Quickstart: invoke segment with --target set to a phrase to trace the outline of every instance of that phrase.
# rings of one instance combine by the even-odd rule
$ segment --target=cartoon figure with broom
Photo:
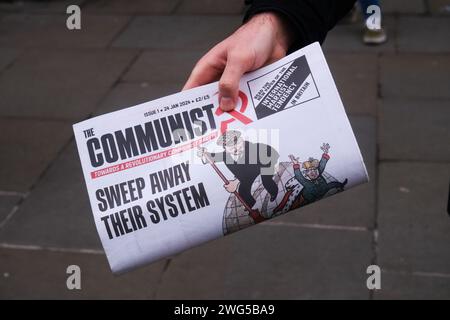
[[[211,153],[207,152],[206,148],[199,148],[197,153],[202,159],[203,163],[209,163],[224,182],[224,187],[228,193],[232,193],[237,197],[256,224],[265,220],[258,210],[253,208],[256,202],[251,191],[252,185],[256,178],[260,176],[262,184],[267,192],[270,194],[270,202],[274,201],[278,194],[278,187],[273,179],[275,172],[275,166],[278,160],[279,156],[278,152],[270,146],[265,144],[246,141],[241,137],[241,132],[234,130],[228,130],[218,137],[217,144],[225,150],[220,153]],[[218,162],[223,162],[234,176],[235,180],[228,180],[215,164]]]

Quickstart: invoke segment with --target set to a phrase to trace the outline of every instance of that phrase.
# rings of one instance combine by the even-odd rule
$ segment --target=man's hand
[[[224,188],[230,193],[234,193],[237,189],[239,185],[240,181],[237,179],[229,181],[229,183],[224,185]]]
[[[291,36],[289,28],[280,16],[274,13],[266,12],[253,16],[247,23],[242,26],[229,37],[215,46],[205,55],[198,61],[183,89],[184,90],[216,81],[220,78],[219,85],[219,103],[222,110],[226,111],[230,111],[235,108],[238,99],[239,83],[240,79],[244,73],[254,70],[271,63],[285,56],[293,37]]]
[[[198,147],[197,152],[197,156],[201,158],[204,157],[204,156],[207,151],[207,149],[202,147]]]
[[[289,154],[289,157],[293,164],[300,165],[301,165],[301,162],[300,162],[298,157],[295,157],[295,156],[291,154],[290,156]]]
[[[321,145],[321,151],[322,149],[323,153],[327,154],[329,153],[330,145],[327,143],[323,143],[322,147]]]
[[[198,147],[197,150],[197,156],[200,157],[203,163],[206,163],[207,161],[206,159],[207,149],[203,147]]]

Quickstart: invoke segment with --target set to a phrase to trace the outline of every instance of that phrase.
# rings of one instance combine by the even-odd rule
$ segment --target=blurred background
[[[112,275],[96,232],[71,128],[72,124],[90,117],[179,91],[196,61],[213,45],[223,39],[240,25],[245,8],[242,0],[134,0],[4,1],[0,2],[0,299],[26,298],[225,299],[450,299],[450,218],[447,212],[450,170],[450,0],[386,0],[381,2],[387,42],[376,47],[363,44],[363,22],[358,13],[351,14],[328,35],[323,47],[363,154],[371,179],[369,183],[258,226],[234,234],[118,277]],[[66,28],[66,9],[71,3],[81,6],[81,30],[71,31]],[[381,290],[371,291],[366,288],[366,268],[373,263],[381,267]],[[73,264],[81,266],[81,290],[68,290],[66,268]],[[320,126],[320,115],[314,120]]]

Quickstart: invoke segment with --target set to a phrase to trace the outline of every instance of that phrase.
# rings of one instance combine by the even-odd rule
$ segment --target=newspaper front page
[[[314,43],[268,66],[244,75],[240,82],[239,103],[233,112],[221,112],[218,101],[218,83],[213,83],[86,120],[73,126],[82,167],[95,223],[112,271],[118,273],[176,254],[187,249],[267,220],[366,182],[368,177],[362,157],[339,95],[319,44]]]

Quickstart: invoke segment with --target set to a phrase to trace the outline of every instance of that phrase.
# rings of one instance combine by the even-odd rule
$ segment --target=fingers
[[[197,62],[182,90],[185,90],[210,83],[218,80],[223,71],[225,67],[226,61],[226,55],[223,48],[223,46],[221,43],[212,49]]]
[[[206,61],[200,61],[194,68],[189,77],[182,90],[186,90],[189,89],[206,84],[217,81],[221,74],[221,70],[216,68],[212,66]]]
[[[244,73],[251,70],[255,57],[250,54],[241,52],[243,51],[230,49],[226,42],[222,42],[206,54],[195,66],[183,88],[185,90],[216,81],[220,78],[219,85],[219,104],[221,109],[225,111],[230,111],[234,109],[238,100],[239,82]]]
[[[251,67],[251,57],[230,53],[227,58],[227,62],[224,70],[219,82],[219,105],[222,110],[226,111],[230,111],[234,109],[236,105],[238,98],[239,86],[239,82],[243,74],[248,71]]]

